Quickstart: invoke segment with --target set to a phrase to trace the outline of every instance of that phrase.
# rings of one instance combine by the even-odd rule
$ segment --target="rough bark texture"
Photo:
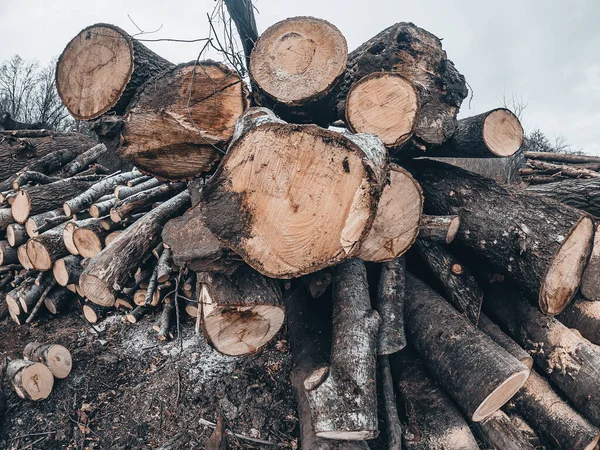
[[[68,43],[57,63],[56,76],[57,91],[70,113],[79,120],[87,120],[94,119],[108,112],[113,112],[118,115],[122,115],[139,87],[153,76],[174,65],[157,55],[118,27],[108,24],[95,24],[84,29]],[[81,57],[81,53],[90,55],[86,58]]]
[[[401,350],[407,345],[404,327],[405,276],[405,263],[404,258],[399,258],[381,265],[381,272],[377,294],[374,299],[374,308],[379,314],[382,320],[378,332],[378,338],[377,351],[379,355],[386,355],[394,353]]]
[[[394,390],[394,383],[388,355],[380,355],[378,358],[379,381],[381,392],[383,406],[386,434],[388,450],[402,450],[402,428],[400,423]]]
[[[593,247],[589,260],[586,266],[582,277],[580,289],[582,296],[591,301],[600,301],[600,221],[596,221],[596,226]]]
[[[116,222],[120,222],[134,213],[152,206],[155,202],[164,200],[170,198],[186,189],[186,185],[182,183],[174,183],[172,184],[159,186],[149,190],[141,192],[116,203],[110,212],[111,219]]]
[[[30,216],[25,223],[25,228],[27,233],[30,238],[36,237],[43,232],[42,230],[47,227],[48,223],[53,223],[54,219],[61,217],[67,217],[63,215],[61,210],[52,210]],[[59,223],[65,222],[69,219],[67,218]]]
[[[88,300],[107,307],[115,303],[115,286],[119,286],[125,279],[128,273],[138,267],[143,259],[156,245],[160,239],[160,234],[163,224],[172,217],[182,213],[189,204],[189,193],[185,191],[163,203],[145,215],[131,226],[114,242],[97,256],[91,260],[80,277],[80,285]]]
[[[489,338],[425,284],[411,274],[407,274],[405,311],[407,330],[413,344],[436,379],[454,399],[468,417],[475,422],[483,419],[506,403],[522,385],[530,370]]]
[[[576,295],[574,299],[556,318],[565,325],[570,328],[575,329],[585,338],[596,345],[600,345],[600,302],[596,301],[588,301]]]
[[[461,264],[451,252],[441,244],[434,242],[422,240],[416,240],[414,248],[433,276],[440,282],[448,300],[458,311],[466,315],[473,324],[477,326],[478,321],[483,300],[483,293],[474,277],[465,266]]]
[[[10,207],[6,208],[1,208],[0,211],[0,230],[6,230],[8,226],[12,223],[14,223],[14,219],[12,216],[12,212]]]
[[[16,223],[14,224],[9,224],[6,230],[6,235],[8,243],[13,247],[17,247],[23,244],[27,241],[29,237],[26,230],[25,226]]]
[[[59,313],[67,308],[72,298],[72,293],[67,289],[53,289],[44,300],[44,304],[46,308],[50,313],[54,315]]]
[[[453,241],[460,225],[460,219],[458,215],[440,216],[422,215],[420,228],[418,238],[448,244]]]
[[[349,259],[336,267],[334,282],[333,331],[330,364],[325,374],[318,370],[304,382],[312,414],[314,430],[317,436],[336,439],[365,440],[374,438],[378,434],[376,388],[375,384],[376,372],[376,362],[375,357],[378,326],[381,320],[376,312],[371,309],[366,274],[364,263],[355,259]]]
[[[585,342],[572,331],[554,318],[543,314],[538,310],[530,305],[515,291],[508,286],[493,284],[486,292],[486,303],[502,328],[526,350],[532,354],[535,364],[564,394],[572,403],[576,409],[596,426],[600,425],[600,386],[597,381],[600,368],[600,352],[590,344]]]
[[[173,261],[172,256],[172,252],[170,248],[165,248],[162,253],[157,263],[157,283],[164,283],[170,279],[173,269],[172,268]]]
[[[394,379],[398,394],[397,404],[404,412],[407,422],[403,437],[404,446],[408,450],[477,450],[478,446],[465,420],[454,403],[443,390],[439,388],[429,375],[422,361],[402,352],[391,356],[391,364]]]
[[[255,43],[258,39],[258,33],[254,13],[254,6],[251,0],[225,0],[224,2],[231,18],[234,22],[243,47],[246,61],[246,68],[248,68],[250,64],[250,56]]]
[[[156,178],[152,178],[144,182],[131,187],[121,186],[115,187],[114,192],[115,197],[119,200],[123,200],[133,195],[138,193],[149,189],[154,188],[162,184],[162,182]]]
[[[10,245],[8,241],[0,241],[0,265],[7,265],[11,264],[18,263],[18,259],[17,250]]]
[[[89,209],[90,215],[95,218],[99,218],[109,214],[111,210],[117,203],[117,199],[110,199],[92,204]]]
[[[72,360],[70,352],[63,345],[53,344],[44,344],[37,342],[30,342],[25,347],[23,351],[24,358],[31,361],[44,363],[56,378],[63,379],[67,377],[71,371],[72,365]]]
[[[66,224],[66,222],[56,227],[43,233],[36,237],[29,240],[27,244],[27,254],[32,266],[39,270],[50,270],[55,262],[60,258],[66,257],[69,253],[66,247],[63,238],[63,234]]]
[[[80,154],[73,160],[63,167],[60,172],[60,177],[71,177],[79,173],[85,169],[91,164],[95,162],[104,154],[108,152],[107,148],[104,144],[100,143]]]
[[[44,364],[23,360],[16,359],[9,362],[6,368],[6,377],[10,380],[15,391],[19,397],[33,401],[42,400],[48,397],[52,391],[54,379],[49,369]]]
[[[233,133],[235,120],[249,107],[248,90],[245,83],[237,73],[223,64],[211,61],[182,64],[153,78],[145,85],[128,110],[121,139],[120,156],[133,163],[142,170],[162,179],[181,181],[197,177],[214,169],[223,155],[223,150]]]
[[[518,283],[532,301],[537,301],[542,311],[549,314],[557,314],[569,303],[579,286],[584,267],[591,251],[593,235],[593,224],[587,215],[557,202],[532,195],[517,189],[510,189],[493,181],[455,167],[435,161],[420,160],[412,162],[410,167],[423,188],[425,199],[425,212],[435,214],[458,214],[462,222],[454,242],[482,256],[496,268]]]
[[[509,417],[502,411],[497,411],[481,422],[475,423],[473,427],[478,436],[486,443],[489,448],[501,450],[535,450],[535,448],[511,421]]]
[[[550,385],[540,376],[533,371],[523,387],[515,396],[512,401],[520,413],[543,438],[554,448],[561,450],[594,450],[600,437],[600,430],[583,418],[555,393]]]
[[[527,367],[530,369],[533,367],[533,360],[530,354],[525,350],[511,338],[502,331],[498,325],[491,321],[488,317],[483,314],[481,314],[477,325],[479,329],[489,336],[493,340]]]
[[[410,23],[401,22],[390,27],[376,35],[348,55],[348,67],[340,87],[336,106],[339,117],[344,117],[345,101],[348,91],[356,81],[374,72],[385,71],[398,72],[414,84],[418,91],[421,107],[419,112],[414,136],[418,143],[440,144],[452,136],[457,126],[456,116],[461,103],[468,93],[464,77],[459,73],[442,48],[441,40],[432,34]]]

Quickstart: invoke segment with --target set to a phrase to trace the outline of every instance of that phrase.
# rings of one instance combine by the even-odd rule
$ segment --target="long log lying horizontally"
[[[517,359],[524,365],[530,369],[533,367],[533,360],[530,354],[526,351],[518,344],[501,330],[499,326],[492,321],[484,314],[480,314],[479,321],[477,325],[479,329],[489,336],[494,341]]]
[[[592,219],[586,214],[557,202],[504,186],[493,181],[450,165],[434,161],[417,160],[410,164],[411,170],[423,188],[426,212],[443,215],[458,214],[462,222],[454,242],[479,255],[521,286],[531,300],[537,302],[541,310],[548,314],[557,314],[570,302],[579,286],[584,268],[591,251],[594,231]]]

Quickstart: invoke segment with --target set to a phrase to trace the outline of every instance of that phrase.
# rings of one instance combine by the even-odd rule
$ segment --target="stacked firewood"
[[[526,160],[526,167],[520,168],[519,173],[523,181],[531,185],[535,185],[558,182],[563,180],[584,179],[600,178],[600,157],[585,155],[526,151],[524,153]]]
[[[273,25],[258,38],[250,12],[231,9],[246,49],[252,90],[238,73],[220,62],[200,61],[174,66],[113,25],[99,24],[86,28],[68,44],[57,65],[57,87],[66,106],[76,118],[119,130],[119,154],[138,168],[91,182],[62,197],[64,222],[28,241],[25,253],[39,271],[54,266],[62,285],[74,285],[96,317],[114,306],[136,307],[126,317],[133,323],[160,305],[159,336],[168,338],[174,318],[184,306],[215,349],[229,355],[253,354],[269,342],[287,321],[294,366],[291,381],[297,393],[302,449],[366,448],[383,423],[388,447],[478,449],[474,433],[491,448],[533,449],[541,441],[550,448],[593,449],[599,440],[600,303],[585,301],[599,299],[600,232],[595,233],[594,217],[583,210],[425,157],[510,157],[521,147],[524,133],[516,116],[504,107],[458,121],[456,115],[467,92],[465,80],[448,58],[438,37],[410,23],[396,23],[348,54],[345,37],[330,23],[310,17],[291,18]],[[18,222],[42,211],[22,200],[30,190],[45,191],[50,183],[15,194],[10,217]],[[46,292],[50,284],[43,272],[28,281]],[[102,249],[102,239],[118,229],[119,237]],[[58,243],[59,251],[43,251],[46,242]],[[94,217],[80,221],[81,210]]]

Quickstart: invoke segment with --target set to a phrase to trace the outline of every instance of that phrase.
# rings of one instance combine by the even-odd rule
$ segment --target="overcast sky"
[[[411,21],[443,39],[444,48],[459,70],[463,73],[474,92],[473,101],[464,100],[461,116],[472,115],[499,106],[502,95],[521,97],[527,104],[523,119],[526,130],[539,128],[551,138],[563,136],[576,147],[600,156],[600,0],[505,0],[501,2],[468,0],[257,0],[257,23],[260,32],[279,20],[298,15],[310,15],[326,19],[338,27],[346,37],[350,51],[391,24],[402,21]],[[36,59],[43,63],[60,54],[67,42],[83,28],[97,22],[113,23],[133,34],[137,31],[127,14],[145,31],[163,28],[149,37],[188,39],[207,37],[208,33],[207,13],[213,11],[215,0],[127,0],[0,0],[0,62],[17,53],[27,59]],[[162,56],[175,63],[194,60],[203,43],[147,43],[146,44]]]

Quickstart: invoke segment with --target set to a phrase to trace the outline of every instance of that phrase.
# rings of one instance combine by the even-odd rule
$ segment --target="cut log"
[[[511,421],[509,417],[502,411],[496,411],[481,422],[475,423],[473,427],[476,433],[489,448],[507,450],[536,450],[534,447]]]
[[[89,210],[91,217],[98,218],[108,215],[113,207],[117,204],[117,200],[113,198],[114,199],[109,199],[101,202],[95,203],[90,206]]]
[[[256,352],[270,341],[280,329],[283,323],[285,315],[281,292],[276,282],[263,276],[247,266],[243,266],[229,277],[221,274],[214,274],[204,277],[198,277],[198,283],[197,292],[203,291],[201,308],[202,312],[202,327],[209,343],[219,352],[229,355],[241,355]]]
[[[334,89],[343,76],[347,61],[348,53],[346,40],[337,28],[324,20],[311,17],[294,17],[279,22],[268,28],[255,43],[250,59],[250,75],[256,89],[253,93],[255,101],[260,105],[272,108],[277,115],[292,122],[301,122],[316,123],[326,126],[336,118],[327,106]]]
[[[3,112],[0,116],[0,130],[25,130],[44,129],[42,122],[27,123],[14,120],[9,112]]]
[[[378,206],[374,222],[357,255],[361,259],[368,261],[385,262],[399,257],[407,251],[414,242],[419,232],[421,215],[423,210],[423,198],[421,188],[408,171],[395,164],[390,164],[389,180],[384,187]]]
[[[108,148],[104,144],[100,143],[92,147],[79,155],[72,161],[63,167],[59,173],[61,177],[65,178],[74,176],[85,170],[89,165],[95,162],[104,154],[108,152]]]
[[[539,450],[544,448],[540,438],[532,427],[527,423],[523,417],[516,412],[514,407],[512,408],[507,408],[506,413],[511,421],[528,441],[533,445],[536,450]]]
[[[547,161],[562,162],[573,164],[590,163],[596,163],[600,164],[600,157],[596,156],[586,155],[569,154],[548,152],[542,152],[526,151],[524,153],[526,158],[531,159]]]
[[[528,166],[540,171],[543,173],[559,174],[566,177],[579,179],[580,178],[600,178],[600,173],[595,171],[568,165],[561,165],[540,161],[530,160],[526,162]]]
[[[380,277],[377,294],[374,300],[374,308],[378,313],[382,320],[378,332],[377,354],[381,355],[386,355],[394,353],[401,350],[407,345],[404,327],[405,274],[405,263],[404,258],[399,258],[386,263],[382,264]]]
[[[8,241],[0,241],[0,266],[18,263],[17,249],[13,248]]]
[[[498,324],[527,351],[532,355],[535,364],[563,393],[580,413],[596,426],[600,425],[600,387],[597,382],[598,374],[600,370],[600,352],[590,344],[585,342],[572,331],[554,318],[543,314],[537,309],[529,304],[513,289],[503,284],[491,284],[486,293],[486,304],[497,320]]]
[[[160,317],[159,328],[157,338],[162,341],[169,340],[173,338],[173,336],[169,329],[171,329],[175,313],[175,305],[173,301],[164,302],[163,310]]]
[[[17,191],[22,187],[28,184],[47,184],[61,180],[59,179],[61,178],[53,176],[49,176],[39,172],[28,170],[24,172],[19,174],[12,183],[12,186],[15,191]]]
[[[144,182],[131,187],[121,186],[116,186],[114,190],[114,195],[117,200],[123,200],[131,196],[140,192],[154,188],[164,183],[156,178],[152,178]]]
[[[94,258],[104,247],[104,238],[111,232],[104,229],[99,220],[98,221],[79,226],[74,229],[72,237],[74,245],[81,256],[85,258]]]
[[[29,277],[17,286],[11,291],[6,294],[5,300],[9,311],[17,315],[24,312],[22,308],[20,299],[22,295],[27,295],[33,288],[38,289],[35,285],[35,277]]]
[[[114,176],[108,177],[96,183],[84,192],[64,203],[63,208],[66,215],[70,216],[86,209],[106,194],[113,193],[115,186],[137,177],[139,176],[139,172],[135,170],[133,171],[124,173]]]
[[[23,267],[23,268],[28,270],[33,269],[34,269],[34,267],[29,259],[27,252],[27,246],[28,245],[24,244],[17,248],[17,254],[19,262]]]
[[[54,382],[54,378],[49,368],[43,364],[25,360],[11,360],[6,367],[6,374],[18,396],[24,399],[36,401],[48,398],[52,390]]]
[[[34,285],[22,291],[20,291],[19,300],[21,306],[21,310],[26,313],[31,313],[40,298],[46,289],[55,283],[55,281],[52,276],[49,276],[45,273],[40,273],[34,282]]]
[[[221,63],[210,61],[194,62],[180,65],[155,77],[145,85],[128,110],[121,139],[120,156],[133,163],[142,170],[162,179],[182,181],[197,177],[214,169],[222,157],[224,146],[232,137],[235,121],[249,106],[247,85],[235,71]]]
[[[106,316],[109,310],[105,307],[96,304],[85,300],[82,307],[82,311],[85,318],[90,324],[95,324],[103,320]]]
[[[500,327],[493,322],[482,313],[479,317],[478,328],[486,334],[499,345],[521,362],[524,365],[530,369],[533,367],[533,360],[530,354],[527,352],[518,344],[501,330]]]
[[[107,234],[104,240],[104,245],[107,246],[119,237],[123,232],[122,230],[118,230],[110,232]]]
[[[142,319],[144,315],[146,315],[152,308],[148,306],[143,305],[139,305],[129,313],[125,316],[126,320],[130,323],[136,323]]]
[[[76,119],[83,120],[94,119],[108,112],[113,112],[118,115],[122,115],[139,87],[153,76],[174,66],[157,55],[118,27],[108,24],[95,24],[84,29],[69,42],[58,60],[56,72],[56,88],[63,102],[69,111]]]
[[[596,224],[592,253],[583,273],[580,289],[582,296],[591,301],[600,301],[600,220]]]
[[[61,345],[55,344],[44,344],[37,342],[31,342],[25,346],[23,353],[25,359],[30,361],[43,363],[49,368],[55,378],[62,379],[66,378],[70,374],[72,367],[72,359],[71,354],[68,349]]]
[[[464,314],[477,327],[483,299],[483,293],[476,280],[466,267],[458,261],[454,255],[446,248],[441,244],[430,241],[416,240],[414,247],[417,253],[429,271],[441,285],[446,297],[450,302],[459,312]]]
[[[75,178],[69,178],[46,185],[27,187],[20,190],[17,195],[11,209],[15,221],[24,224],[29,216],[57,209],[67,200],[72,198],[89,188],[95,182],[82,180]]]
[[[454,244],[465,247],[486,259],[497,269],[519,284],[531,300],[537,302],[544,313],[557,314],[571,301],[579,286],[584,269],[592,248],[593,234],[593,222],[589,216],[565,205],[515,189],[511,189],[493,181],[450,165],[434,161],[419,160],[411,163],[411,170],[423,188],[426,212],[440,215],[459,214],[461,222]]]
[[[556,318],[565,325],[570,328],[575,329],[585,338],[596,345],[600,345],[600,302],[596,301],[587,301],[577,295],[575,298]]]
[[[64,286],[72,284],[78,284],[80,276],[83,270],[81,263],[82,257],[74,255],[69,255],[56,261],[53,266],[53,275],[59,285]]]
[[[332,284],[333,278],[331,271],[327,269],[310,274],[306,275],[300,278],[300,279],[309,293],[313,298],[318,298],[325,294],[331,284]]]
[[[134,309],[134,303],[127,297],[120,297],[116,300],[114,305],[115,309],[119,309],[126,310],[130,311]]]
[[[333,330],[330,365],[318,367],[306,377],[304,384],[311,409],[314,429],[317,436],[331,439],[362,440],[372,439],[378,435],[377,408],[375,379],[376,375],[376,362],[375,358],[378,328],[381,320],[377,312],[371,309],[365,268],[364,263],[356,259],[349,259],[337,266],[334,279]]]
[[[368,233],[375,217],[377,202],[385,181],[387,168],[385,148],[376,137],[368,135],[342,135],[310,125],[289,125],[275,118],[269,110],[251,108],[237,121],[234,141],[216,173],[202,191],[202,209],[205,214],[205,224],[215,236],[242,257],[246,262],[264,275],[277,278],[295,277],[327,267],[355,254]]]
[[[14,223],[9,225],[6,230],[6,237],[9,244],[13,247],[17,247],[23,244],[27,241],[29,237],[28,237],[26,229],[24,225]]]
[[[174,183],[172,184],[159,186],[139,193],[117,202],[114,207],[110,210],[110,218],[115,222],[120,222],[134,213],[143,210],[152,206],[156,201],[163,200],[170,198],[186,189],[186,185],[182,183]]]
[[[539,434],[554,448],[561,450],[591,450],[595,449],[600,438],[600,430],[583,418],[555,393],[549,384],[535,372],[531,372],[530,377],[519,392],[512,399],[517,409]]]
[[[25,223],[25,228],[27,233],[30,238],[37,237],[41,233],[40,230],[44,229],[49,223],[53,223],[55,219],[59,220],[59,224],[67,221],[69,219],[64,216],[60,210],[53,210],[34,215],[29,217]],[[61,217],[66,218],[63,220],[57,218]]]
[[[89,219],[77,220],[78,221],[73,220],[66,223],[63,232],[63,240],[66,247],[69,253],[73,255],[79,255],[79,252],[74,242],[73,237],[75,230],[81,226],[85,226],[99,223],[101,219],[95,218],[87,218]]]
[[[51,291],[56,285],[56,281],[52,278],[51,278],[41,295],[37,300],[33,307],[34,308],[28,308],[28,311],[30,311],[29,315],[24,323],[28,324],[32,323],[35,318],[40,310],[44,306],[46,297],[48,296]]]
[[[44,300],[44,304],[46,308],[51,314],[55,315],[67,309],[72,297],[72,292],[68,290],[68,286],[67,289],[53,289]]]
[[[11,208],[1,208],[0,211],[0,231],[4,230],[8,229],[7,228],[10,224],[14,223],[14,219],[12,216],[12,212]]]
[[[438,145],[449,139],[455,131],[457,124],[456,116],[461,103],[468,93],[464,77],[459,73],[442,48],[441,39],[411,23],[402,22],[394,25],[381,32],[350,53],[348,57],[348,67],[338,93],[336,107],[339,117],[344,117],[347,106],[348,93],[353,85],[365,76],[382,71],[399,73],[417,89],[420,107],[417,115],[414,135],[419,144]],[[406,120],[406,116],[397,116],[398,125]]]
[[[393,450],[402,450],[402,431],[396,403],[396,397],[394,391],[394,383],[388,354],[378,356],[379,377],[381,389],[381,393],[385,420],[388,449]]]
[[[13,190],[17,190],[24,185],[30,180],[31,174],[43,174],[48,175],[59,171],[64,166],[69,163],[79,155],[89,148],[89,146],[75,146],[70,148],[59,149],[47,154],[41,158],[33,162],[20,171],[18,175],[12,183]]]
[[[530,370],[474,326],[468,319],[458,312],[441,297],[421,281],[407,272],[406,279],[406,298],[405,305],[406,325],[411,341],[431,372],[437,380],[453,398],[471,421],[479,422],[505,404],[525,382]]]
[[[404,447],[408,450],[450,449],[455,450],[477,450],[479,447],[465,420],[456,406],[444,391],[437,386],[426,370],[422,361],[406,354],[405,351],[391,356],[390,361],[398,393],[398,404],[402,406],[406,416],[407,424],[403,434]]]
[[[69,253],[64,242],[63,235],[66,223],[65,223],[45,232],[38,236],[29,240],[26,245],[27,251],[27,255],[33,267],[39,270],[50,270],[55,262],[60,258],[66,257]]]
[[[134,178],[128,181],[127,180],[126,186],[128,187],[132,187],[145,182],[153,178],[154,177],[152,177],[148,175],[141,175],[139,176]]]
[[[421,224],[418,236],[421,239],[448,244],[453,241],[460,226],[460,219],[458,215],[442,216],[432,216],[423,214],[421,218]]]
[[[113,306],[115,299],[115,291],[125,279],[128,273],[137,268],[145,257],[160,240],[160,233],[164,224],[172,217],[180,214],[189,206],[189,194],[186,190],[165,202],[145,215],[128,228],[111,246],[105,248],[101,253],[91,260],[80,277],[80,285],[87,298],[91,301],[103,306]]]
[[[173,264],[171,248],[166,247],[163,251],[158,261],[157,266],[157,283],[163,283],[168,281],[171,276],[172,270],[172,262]]]

